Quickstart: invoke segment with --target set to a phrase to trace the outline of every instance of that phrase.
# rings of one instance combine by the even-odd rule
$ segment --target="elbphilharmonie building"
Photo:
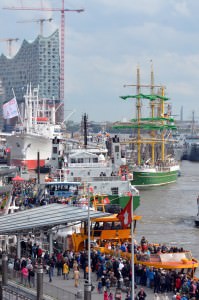
[[[22,103],[27,85],[31,84],[33,88],[39,86],[39,97],[43,98],[54,99],[59,101],[60,97],[60,66],[59,43],[59,32],[57,29],[50,37],[44,37],[40,35],[32,42],[24,40],[17,54],[12,58],[6,57],[3,53],[0,57],[0,78],[4,92],[4,101],[8,101],[13,98],[14,93],[18,103]],[[1,104],[1,110],[2,108],[2,102]]]

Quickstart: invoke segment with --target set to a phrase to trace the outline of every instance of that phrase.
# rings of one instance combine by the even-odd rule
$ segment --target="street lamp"
[[[91,279],[91,253],[90,248],[91,244],[90,239],[90,206],[90,192],[93,192],[93,187],[89,184],[87,185],[88,197],[88,281],[89,282],[85,283],[84,290],[84,299],[89,300],[91,300],[91,292],[92,288]]]

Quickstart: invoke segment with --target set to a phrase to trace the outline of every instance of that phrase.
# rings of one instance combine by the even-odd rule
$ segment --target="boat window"
[[[57,147],[53,147],[53,154],[56,154],[57,152]]]
[[[111,229],[112,224],[110,223],[112,222],[105,222],[103,226],[103,229],[107,230]]]
[[[113,187],[111,188],[112,194],[113,195],[118,195],[119,193],[119,188],[117,187]]]
[[[119,229],[122,229],[121,223],[119,222],[112,222],[112,225],[111,229],[117,229],[115,230]]]
[[[117,144],[115,147],[115,152],[118,153],[119,151],[119,146]]]
[[[78,158],[78,163],[83,163],[84,162],[83,158]]]

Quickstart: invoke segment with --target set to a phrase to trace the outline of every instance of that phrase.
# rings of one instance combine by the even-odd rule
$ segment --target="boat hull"
[[[129,201],[130,200],[130,196],[121,195],[123,196],[115,195],[108,195],[109,201],[110,199],[111,204],[115,204],[119,205],[122,209],[125,208],[125,207]],[[140,196],[138,195],[134,196],[133,197],[133,209],[135,210],[139,207],[140,203]]]
[[[173,170],[175,171],[167,171],[163,172],[159,171],[155,172],[150,172],[134,171],[133,174],[133,179],[131,182],[131,184],[135,186],[140,188],[157,186],[161,185],[165,185],[171,183],[173,183],[177,181],[178,173],[180,172],[177,170]]]
[[[25,134],[20,134],[18,135],[12,135],[7,137],[7,144],[10,149],[10,164],[12,165],[25,167],[30,170],[33,169],[37,168],[38,160],[38,152],[39,154],[39,163],[41,167],[45,165],[45,160],[51,157],[52,151],[52,142],[50,138],[43,136],[39,135]]]

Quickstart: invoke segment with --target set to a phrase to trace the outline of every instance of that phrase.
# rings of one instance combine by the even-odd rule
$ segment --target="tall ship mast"
[[[133,179],[131,183],[135,186],[140,187],[146,187],[166,184],[176,182],[179,171],[179,165],[168,151],[169,145],[173,142],[171,138],[171,132],[177,129],[174,124],[174,120],[171,116],[170,105],[168,104],[169,98],[165,96],[165,86],[161,85],[154,85],[154,77],[153,66],[151,69],[151,84],[147,85],[140,83],[140,70],[138,66],[137,71],[137,82],[138,83],[126,86],[136,87],[136,95],[121,96],[122,100],[134,99],[136,103],[136,118],[129,120],[131,122],[115,124],[114,128],[131,128],[135,131],[134,138],[128,142],[135,144],[137,148],[137,157],[134,162],[133,169]],[[149,104],[150,111],[150,115],[146,117],[143,117],[143,104]],[[150,89],[150,94],[142,93],[142,89],[146,89],[146,88]],[[167,106],[167,112],[166,109],[166,104]]]

